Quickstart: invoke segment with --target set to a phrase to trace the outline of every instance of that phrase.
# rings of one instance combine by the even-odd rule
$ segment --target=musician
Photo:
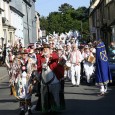
[[[17,79],[18,85],[18,95],[20,103],[20,107],[21,111],[20,110],[20,115],[25,115],[25,110],[27,106],[28,112],[29,115],[32,114],[31,109],[31,104],[32,88],[32,83],[30,82],[30,78],[33,70],[32,67],[32,65],[34,61],[30,58],[28,56],[29,50],[25,49],[23,49],[21,53],[21,57],[22,57],[20,61],[20,74],[18,76],[18,81]]]
[[[55,51],[55,43],[53,39],[49,41],[50,51],[51,52]]]
[[[57,53],[55,52],[50,51],[50,48],[48,43],[44,43],[46,44],[43,44],[43,51],[41,59],[42,68],[41,85],[41,96],[42,112],[58,111],[60,108],[60,99],[59,95],[60,91],[60,85],[59,76],[60,72],[58,70],[57,72],[58,58],[59,60]]]
[[[42,65],[41,62],[42,64],[41,60],[43,57],[42,58],[43,54],[42,56],[43,49],[44,48],[40,46],[35,50],[37,50],[36,54],[37,60],[37,70],[40,77],[41,79],[42,67]],[[37,103],[35,109],[36,111],[40,111],[41,109],[41,80],[40,78],[40,82],[37,82],[37,86],[38,84],[37,88],[37,92],[35,96],[39,97],[38,98]]]
[[[57,51],[58,57],[59,55],[59,59],[58,63],[64,67],[65,64],[67,59],[64,53],[63,54],[63,50],[62,46],[58,46]]]
[[[66,63],[67,58],[66,57],[64,53],[63,54],[63,50],[62,46],[58,46],[57,51],[57,53],[59,57],[58,63],[57,67],[56,67],[58,72],[60,73],[58,78],[60,82],[61,87],[60,90],[60,109],[65,109],[65,105],[64,92],[64,67]]]
[[[70,59],[71,51],[71,43],[67,43],[66,48],[67,46],[65,53],[67,60],[68,61],[65,61],[70,63]],[[71,80],[71,69],[69,68],[65,70],[65,75],[66,73],[65,77],[66,75],[67,80]]]
[[[82,60],[82,56],[81,53],[76,45],[77,44],[73,44],[72,46],[72,50],[70,58],[70,61],[72,65],[71,68],[71,72],[72,78],[71,79],[72,83],[72,87],[75,86],[79,87],[80,83],[80,74],[81,68],[80,64]]]
[[[84,52],[82,54],[84,60],[83,63],[84,70],[86,78],[88,84],[89,86],[91,82],[90,81],[91,76],[94,72],[95,68],[94,67],[94,63],[93,63],[89,60],[87,59],[91,57],[90,56],[95,58],[92,52],[92,50],[90,50],[90,49],[87,44],[84,48]]]
[[[6,57],[5,61],[8,72],[9,78],[11,77],[12,71],[11,73],[13,63],[15,56],[13,54],[11,49],[8,50],[8,55]]]
[[[30,58],[35,62],[33,63],[37,63],[37,59],[34,49],[30,49],[29,54],[28,53],[29,58]]]
[[[12,67],[11,69],[12,73],[10,80],[9,79],[11,89],[12,91],[13,96],[17,98],[18,99],[19,99],[18,94],[18,84],[17,80],[18,82],[18,77],[20,73],[20,65],[21,67],[20,58],[21,60],[20,53],[18,52],[14,54],[16,55],[15,56]]]

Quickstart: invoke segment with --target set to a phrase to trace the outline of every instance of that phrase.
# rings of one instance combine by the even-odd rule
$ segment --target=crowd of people
[[[102,56],[101,58],[100,52],[105,53],[104,55],[105,57],[106,53],[105,46],[102,41],[94,41],[92,44],[91,42],[86,44],[79,44],[74,41],[72,38],[72,42],[69,42],[65,43],[62,38],[62,40],[56,41],[52,38],[47,41],[40,43],[36,45],[30,46],[28,48],[22,47],[17,47],[16,43],[15,46],[6,48],[6,55],[4,59],[3,57],[3,63],[5,63],[8,71],[10,84],[11,96],[12,94],[19,100],[20,106],[20,115],[25,115],[25,111],[27,108],[28,112],[28,115],[32,115],[31,108],[31,98],[33,93],[34,93],[38,96],[38,100],[36,106],[36,110],[39,110],[43,112],[52,112],[63,110],[65,109],[64,90],[64,81],[68,79],[71,83],[71,87],[79,87],[80,83],[84,76],[86,81],[87,85],[90,85],[92,81],[91,80],[92,75],[96,74],[95,77],[96,82],[100,87],[100,95],[104,95],[104,94],[107,90],[107,84],[112,81],[111,76],[107,73],[109,73],[109,69],[107,60],[101,60]],[[103,69],[102,65],[104,64],[108,68],[104,69]],[[95,63],[98,62],[97,64]]]

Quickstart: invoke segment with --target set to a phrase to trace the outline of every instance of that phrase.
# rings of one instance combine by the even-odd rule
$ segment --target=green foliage
[[[62,4],[59,8],[59,12],[64,13],[66,14],[68,11],[73,10],[75,9],[70,5],[66,3]]]
[[[47,33],[53,33],[55,31],[57,33],[68,32],[70,30],[78,30],[82,32],[84,31],[85,33],[89,33],[88,17],[88,8],[84,7],[80,7],[77,9],[75,9],[70,5],[66,3],[63,4],[59,7],[58,12],[51,12],[47,18],[43,17],[40,18],[40,21],[41,29],[45,29]]]
[[[42,30],[47,30],[49,23],[48,25],[48,21],[47,18],[42,16],[40,19],[40,26]]]

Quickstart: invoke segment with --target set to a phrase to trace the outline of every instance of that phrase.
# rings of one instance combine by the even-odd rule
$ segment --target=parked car
[[[108,56],[109,60],[109,65],[111,74],[113,81],[114,84],[115,82],[115,54],[110,55]]]

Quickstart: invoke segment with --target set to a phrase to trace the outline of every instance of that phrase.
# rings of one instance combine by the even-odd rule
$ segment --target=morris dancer
[[[44,44],[43,46],[44,50],[43,48],[43,53],[41,58],[42,66],[42,75],[41,90],[41,96],[42,110],[43,112],[58,111],[60,108],[60,99],[59,95],[60,89],[60,83],[55,73],[58,61],[58,55],[54,52],[50,53],[50,49],[49,44]]]
[[[57,68],[57,74],[56,75],[58,76],[58,80],[60,80],[61,87],[60,90],[60,109],[63,109],[61,110],[65,109],[65,105],[64,92],[64,68],[66,61],[67,60],[65,55],[63,53],[63,49],[60,45],[57,49],[57,51],[59,58],[58,64],[56,68]]]
[[[12,75],[10,79],[10,85],[12,90],[12,94],[18,99],[19,99],[18,94],[18,84],[17,83],[18,77],[20,73],[20,64],[21,66],[20,61],[20,57],[21,59],[20,54],[18,51],[15,55],[15,56],[13,63],[12,68],[11,72],[12,70]]]
[[[95,61],[94,62],[93,60],[95,60],[95,59],[94,55],[93,54],[92,49],[89,48],[87,44],[84,49],[84,52],[82,54],[84,60],[83,63],[84,70],[87,81],[87,82],[89,86],[91,82],[91,78],[90,80],[92,74],[93,74],[95,69],[94,66]],[[94,58],[91,63],[90,59],[89,61],[88,59],[88,57],[89,59],[90,57]]]
[[[11,78],[12,74],[11,76],[12,72],[11,73],[12,68],[14,59],[15,56],[13,54],[11,49],[8,50],[8,55],[6,57],[5,62],[7,67],[9,78]]]
[[[70,63],[71,66],[70,60],[71,50],[71,43],[67,43],[66,47],[68,48],[66,49],[65,53],[67,60],[66,62]],[[67,79],[67,80],[71,80],[71,69],[69,68],[68,67],[65,71],[65,75]]]
[[[28,110],[28,115],[31,115],[32,114],[31,109],[31,104],[32,88],[32,84],[30,80],[33,69],[32,68],[33,60],[28,57],[28,51],[29,50],[25,49],[21,52],[22,57],[20,64],[21,64],[20,66],[21,70],[20,68],[20,73],[18,77],[17,84],[18,82],[18,89],[19,87],[18,92],[18,96],[20,99],[20,108],[21,110],[20,115],[25,115],[26,106]]]
[[[81,68],[80,64],[82,60],[82,57],[81,53],[76,45],[77,44],[73,44],[72,46],[72,50],[70,58],[70,61],[72,65],[71,67],[71,71],[72,79],[71,78],[72,83],[72,87],[75,86],[79,87],[80,83],[80,74]],[[76,75],[76,79],[75,77]],[[76,82],[76,80],[77,80],[77,81]]]
[[[6,66],[8,71],[9,79],[10,80],[12,76],[12,69],[13,63],[15,56],[13,54],[11,49],[9,49],[7,54],[8,54],[5,59]],[[10,95],[12,95],[13,94],[12,89],[10,86]]]

